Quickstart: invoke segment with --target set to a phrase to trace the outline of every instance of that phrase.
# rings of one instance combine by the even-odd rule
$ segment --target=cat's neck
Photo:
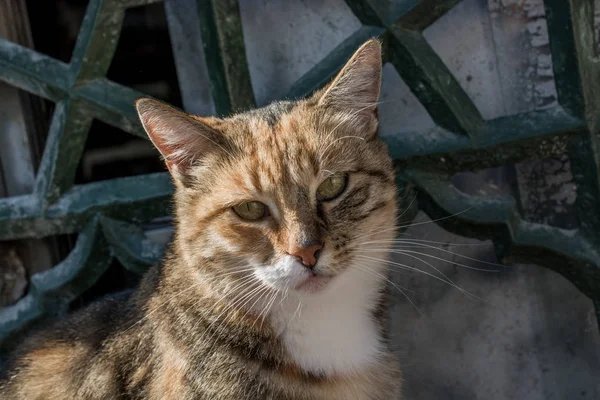
[[[384,284],[384,276],[377,273],[368,273],[356,268],[351,268],[335,278],[323,292],[308,295],[289,294],[271,311],[271,322],[273,327],[279,334],[293,362],[303,370],[316,374],[341,375],[362,370],[375,362],[383,350],[384,346],[381,333],[381,325],[386,321],[376,321],[375,312],[382,300]]]
[[[258,296],[262,301],[246,301],[218,307],[216,303],[234,301],[240,297],[234,294],[231,298],[223,295],[224,288],[215,288],[208,284],[210,279],[182,263],[174,264],[169,269],[169,302],[180,303],[179,310],[190,318],[178,318],[180,326],[181,321],[201,318],[209,321],[220,320],[222,339],[233,336],[237,342],[250,344],[244,336],[253,331],[249,338],[256,337],[259,329],[272,347],[276,342],[283,345],[288,360],[304,371],[317,375],[345,375],[370,368],[385,350],[382,334],[382,326],[388,321],[379,321],[377,315],[385,294],[385,267],[381,265],[368,265],[369,271],[364,268],[350,267],[332,280],[322,292],[308,294],[289,293],[285,295],[280,294],[273,297],[266,295]],[[208,338],[214,339],[216,335],[204,335],[197,329],[198,335],[191,331],[188,340],[193,341]],[[263,312],[268,310],[268,323],[264,325],[261,317],[255,323],[252,315],[264,316]],[[227,314],[235,313],[237,309],[242,310],[240,315],[247,316],[249,321],[242,321],[236,316]],[[275,355],[279,353],[273,346],[270,351]],[[182,299],[188,295],[193,295],[193,300]],[[207,304],[201,305],[199,298],[204,298]],[[187,294],[173,297],[172,292]],[[242,311],[248,307],[252,308],[254,312]],[[190,274],[196,275],[196,279],[190,279]],[[195,288],[190,291],[181,287]],[[190,307],[191,302],[199,307]],[[199,324],[195,323],[193,327],[198,328]]]

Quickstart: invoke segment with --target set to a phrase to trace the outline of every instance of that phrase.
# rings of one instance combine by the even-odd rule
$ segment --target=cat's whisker
[[[379,244],[376,246],[370,246],[366,248],[361,247],[361,251],[363,250],[367,251],[372,250],[372,251],[385,252],[390,250],[409,249],[428,249],[422,245],[416,244],[410,244],[402,245],[402,244],[391,246],[390,245],[386,246],[383,245],[385,244]],[[384,247],[376,247],[378,246],[382,246]]]
[[[366,238],[371,237],[375,235],[390,232],[396,231],[400,228],[396,226],[392,227],[394,228],[390,228],[376,231],[377,232],[371,232],[361,235],[354,237],[353,240],[357,240]]]
[[[285,330],[293,320],[297,314],[299,315],[301,307],[302,307],[302,302],[300,299],[298,302],[298,307],[297,305],[296,309],[289,320],[287,321]],[[299,322],[299,319],[298,320]]]
[[[483,272],[501,272],[497,269],[489,269],[479,268],[460,263],[455,261],[446,259],[429,254],[415,251],[413,250],[393,249],[389,252],[397,254],[409,255],[407,253],[417,254],[423,256],[431,258],[451,264],[452,264],[468,269]],[[464,256],[466,258],[474,261],[488,264],[484,261],[480,261],[476,259]]]
[[[228,270],[220,273],[209,275],[202,275],[202,280],[192,285],[196,287],[218,279],[219,278],[223,278],[245,272],[249,272],[255,269],[251,267],[245,268],[239,268],[242,267],[246,267],[248,266],[246,262],[241,262],[233,266],[233,268],[228,268]],[[173,296],[162,303],[158,306],[156,311],[165,304],[172,300],[178,296]],[[226,291],[230,293],[233,289]],[[236,283],[240,283],[239,281]]]
[[[430,245],[426,243],[414,243],[409,241],[405,241],[395,245],[386,245],[386,243],[380,243],[372,242],[376,245],[371,245],[367,247],[359,246],[359,251],[386,252],[396,252],[403,251],[415,253],[423,255],[453,264],[478,271],[491,272],[499,272],[500,269],[479,268],[462,264],[453,260],[441,258],[439,258],[431,254],[406,250],[409,249],[416,249],[438,251],[462,258],[481,264],[489,265],[500,268],[507,267],[504,265],[488,261],[482,260],[452,251],[451,251],[446,248]],[[464,247],[471,246],[468,244],[455,243],[457,244],[451,244],[447,247]]]
[[[219,337],[221,333],[227,326],[228,321],[232,318],[243,309],[246,304],[253,299],[254,295],[263,287],[260,284],[252,290],[244,294],[239,296],[234,303],[230,304],[229,309],[229,313],[223,319],[218,327],[213,330],[213,334],[206,340],[209,341],[214,337]]]
[[[395,221],[399,221],[411,208],[415,200],[417,199],[418,195],[418,189],[417,192],[413,197],[409,204],[400,215],[395,218]]]
[[[459,257],[480,263],[497,267],[504,267],[504,265],[487,261],[481,260],[448,250],[438,246],[434,246],[430,244],[426,243],[418,242],[414,239],[402,239],[400,240],[396,240],[397,243],[408,244],[418,246],[414,248],[426,248],[435,250],[450,254]],[[408,247],[392,246],[391,245],[390,249],[402,249]],[[375,243],[373,242],[366,242],[362,244]],[[483,270],[486,271],[491,271],[489,270]]]
[[[237,305],[241,301],[249,294],[248,290],[251,292],[261,287],[261,282],[253,275],[249,275],[246,279],[246,284],[242,286],[244,287],[244,291],[240,289],[243,287],[237,286],[234,290],[238,292],[234,297],[227,302],[227,306],[224,308],[219,316],[217,316],[216,320],[219,320],[221,316]],[[222,303],[227,295],[218,302]],[[258,285],[255,287],[251,286],[254,284]],[[231,291],[228,292],[231,293]]]
[[[449,260],[429,254],[412,250],[393,250],[392,252],[394,253],[408,255],[407,253],[415,254],[435,259],[436,260],[441,261],[462,267],[468,269],[483,272],[500,272],[500,269],[489,269],[479,268],[460,263],[452,260]],[[491,264],[484,261],[478,260],[470,257],[464,256],[462,257],[478,262],[486,264]],[[448,252],[454,254],[456,253]]]
[[[382,278],[388,282],[394,287],[409,301],[422,316],[425,316],[421,311],[405,292],[405,290],[413,293],[415,293],[411,291],[396,284],[382,274],[372,270],[363,264],[352,265],[361,271],[366,272],[373,274]]]
[[[285,288],[284,294],[281,299],[279,303],[279,307],[282,307],[283,303],[287,298],[289,290],[289,288],[290,278],[288,278],[285,285],[286,289]]]
[[[254,299],[256,300],[249,306],[248,306],[246,311],[242,318],[243,319],[251,312],[253,311],[255,306],[260,299],[272,289],[265,285],[260,284],[262,285],[258,288],[261,290],[256,291],[249,299],[242,304],[240,308],[241,308],[245,307],[248,303]],[[252,326],[253,327],[254,326],[254,322]]]
[[[381,230],[376,232],[372,232],[362,235],[356,236],[353,240],[357,240],[369,237],[379,233],[389,232],[395,230],[399,230],[400,226],[398,226],[394,225],[394,227],[389,229]],[[399,221],[405,214],[405,213],[409,211],[412,205],[416,199],[418,194],[419,193],[417,193],[410,202],[408,206],[405,208],[403,212],[394,219],[395,222]]]
[[[203,275],[207,282],[210,282],[218,278],[222,278],[244,272],[253,271],[253,268],[239,268],[242,267],[246,267],[248,263],[244,262],[240,262],[230,268],[226,271],[216,274],[209,276]],[[224,300],[228,295],[239,288],[235,285],[224,292],[219,300],[220,301]],[[186,314],[184,313],[178,317],[175,322],[176,323]],[[195,284],[196,286],[205,283],[204,280]],[[166,301],[160,304],[159,308],[168,302]],[[241,278],[245,282],[247,277]],[[237,281],[238,284],[243,281]],[[230,270],[233,269],[233,271]]]
[[[195,283],[188,287],[170,296],[152,310],[145,313],[143,317],[129,327],[124,330],[123,333],[126,333],[134,327],[146,320],[153,314],[158,311],[166,304],[178,297],[206,283],[201,281]],[[245,269],[244,270],[231,272],[231,274],[238,273],[242,271],[248,271],[253,269],[252,268]]]
[[[214,302],[213,306],[209,310],[211,314],[220,305],[223,300],[240,287],[245,285],[249,281],[245,281],[237,284],[229,288],[223,293],[221,297]],[[199,338],[204,339],[212,326],[216,322],[220,316],[218,316],[206,327],[201,337]],[[194,325],[192,330],[196,331],[198,327],[202,322],[207,322],[203,319],[199,319]],[[198,341],[196,345],[192,347],[192,351],[195,351],[198,345],[204,342]],[[194,305],[189,306],[182,315],[183,316],[186,312],[194,307]],[[234,298],[235,299],[238,295],[235,295]],[[194,302],[195,305],[199,302]],[[179,319],[175,321],[177,322]]]
[[[253,303],[249,306],[248,306],[246,311],[242,318],[243,319],[251,312],[253,311],[255,306],[265,293],[267,293],[272,289],[264,285],[261,285],[261,290],[253,294],[254,295],[241,306],[245,308],[245,305],[254,299],[255,299],[254,303]]]
[[[403,232],[398,231],[402,225],[399,226],[394,224],[394,227],[376,232],[372,232],[362,235],[357,236],[353,239],[355,240],[361,239],[372,236],[375,234],[397,230],[396,235],[406,235],[410,236],[410,234]],[[410,202],[408,206],[406,206],[403,212],[399,215],[394,218],[394,222],[397,222],[411,209],[412,205],[417,198],[418,194],[418,188],[416,193],[413,197]]]
[[[390,260],[380,259],[363,255],[357,254],[356,257],[372,261],[376,261],[385,263],[390,266],[399,267],[403,269],[418,272],[424,274],[442,282],[450,285],[469,297],[473,297],[484,302],[486,301],[468,292],[457,285],[442,272],[429,263],[414,256],[410,256],[415,258],[426,264],[439,273],[444,277],[442,279],[438,276],[408,265],[396,262]]]
[[[446,253],[472,261],[478,262],[479,263],[502,268],[505,267],[504,265],[497,263],[481,260],[461,254],[446,249],[440,248],[426,244],[422,245],[426,248],[437,250]]]
[[[440,221],[448,219],[464,214],[477,207],[479,205],[474,205],[470,207],[454,214],[427,221],[424,221],[420,222],[401,225],[398,227],[403,228],[407,228],[426,224]]]
[[[229,271],[212,275],[204,276],[209,280],[214,280],[218,278],[224,278],[224,277],[233,275],[238,274],[244,272],[252,271],[255,269],[251,267],[247,267],[249,268],[244,268],[239,270]],[[248,264],[243,264],[246,265]]]
[[[405,255],[409,256],[408,252],[431,258],[450,264],[462,267],[466,269],[483,272],[501,272],[497,269],[479,268],[457,262],[453,260],[439,257],[429,254],[405,249],[424,249],[423,247],[415,246],[404,246],[406,247],[382,248],[374,248],[364,249],[360,251],[363,253],[376,253],[387,252],[395,254]]]
[[[380,277],[388,282],[392,285],[397,289],[399,290],[403,290],[407,292],[415,294],[415,292],[409,289],[399,285],[393,282],[387,277],[383,274],[379,272],[375,271],[364,264],[356,264],[363,268],[365,268],[372,272],[374,274]]]
[[[300,321],[299,317],[301,310],[303,302],[298,298],[298,304],[294,312],[289,319],[285,322],[285,326],[283,332],[287,331],[289,327],[290,323],[292,323],[293,322],[295,317],[298,315],[298,322]]]
[[[258,315],[257,319],[254,321],[253,326],[259,319],[261,322],[259,329],[260,330],[262,330],[262,326],[264,321],[264,317],[263,315],[266,311],[268,306],[273,299],[276,295],[275,291],[268,293],[266,298],[267,298],[266,302],[264,303],[260,312]]]
[[[259,329],[262,330],[263,325],[265,320],[269,315],[270,310],[275,301],[278,294],[277,292],[274,292],[271,298],[265,311],[264,315],[261,320],[261,324]]]
[[[242,278],[237,281],[232,285],[228,286],[225,290],[219,293],[220,297],[214,300],[214,304],[213,309],[222,304],[228,296],[229,297],[232,293],[236,293],[233,298],[229,302],[229,303],[233,302],[236,297],[241,294],[240,289],[252,283],[255,278],[252,274]]]
[[[273,306],[274,305],[278,295],[280,295],[280,293],[276,291],[273,294],[272,298],[268,305],[268,307],[261,322],[261,329],[264,322],[264,319],[269,316],[270,311]]]
[[[396,226],[392,228],[381,230],[364,235],[360,236],[354,238],[354,240],[360,239],[387,232],[397,230],[403,228],[407,228],[425,224],[436,222],[452,218],[465,213],[471,210],[478,205],[474,205],[464,210],[451,215],[439,218],[432,220],[419,222],[415,223],[407,224]]]
[[[298,315],[298,321],[300,321],[301,317],[301,316],[303,305],[302,301],[300,299],[300,309]]]
[[[266,299],[270,298],[268,297],[272,292],[270,288],[266,287],[264,288],[268,289],[262,293],[261,294],[259,298],[255,301],[249,309],[253,309],[257,302],[263,298],[264,295]],[[257,317],[252,324],[250,329],[253,330],[256,323],[261,317],[263,312],[265,308],[264,304],[263,307],[261,311]]]
[[[239,290],[246,286],[250,286],[253,282],[254,276],[250,275],[242,279],[235,284],[230,287],[222,294],[220,298],[216,299],[213,306],[211,310],[215,309],[223,303],[227,297],[229,297],[232,293],[236,293],[234,296],[225,308],[213,321],[206,329],[208,331],[211,326],[227,311],[231,304],[235,303],[236,299],[244,293]]]
[[[429,262],[419,257],[409,254],[402,254],[405,256],[410,257],[419,261],[425,264],[437,272],[450,282],[453,286],[464,294],[469,298],[475,299],[487,304],[489,303],[485,300],[465,290],[460,287],[445,274]]]
[[[233,317],[239,310],[243,309],[246,304],[253,298],[253,296],[263,288],[261,282],[255,279],[257,285],[246,292],[241,294],[237,296],[235,300],[231,302],[225,311],[232,311],[228,317]],[[227,321],[227,317],[225,317],[222,322],[223,327]]]
[[[250,296],[254,293],[261,288],[260,283],[256,288],[252,288],[252,284],[257,279],[251,275],[250,277],[251,279],[241,286],[250,286],[250,292],[241,292],[236,295],[227,305],[222,311],[205,329],[205,331],[201,338],[204,339],[205,335],[210,334],[210,336],[208,336],[206,341],[210,343],[213,337],[218,336],[218,334],[222,329],[225,325],[227,321],[227,317],[224,317],[223,321],[221,321],[221,317],[226,313],[231,310],[240,302],[244,300],[246,297]],[[220,326],[217,327],[211,331],[211,329],[214,324],[220,322]],[[220,304],[222,300],[217,302],[213,308],[213,309]],[[238,290],[241,288],[238,286],[233,290]],[[204,341],[202,340],[199,343]],[[221,298],[224,299],[225,297]]]
[[[361,243],[361,245],[368,244],[377,244],[394,243],[396,242],[403,243],[408,241],[413,242],[420,242],[434,244],[448,245],[453,247],[460,246],[471,246],[475,247],[480,246],[487,247],[491,247],[491,243],[460,243],[441,241],[426,240],[424,239],[411,238],[407,239],[403,238],[398,238],[396,239],[387,239],[377,240],[366,242]],[[407,234],[406,236],[411,236]]]

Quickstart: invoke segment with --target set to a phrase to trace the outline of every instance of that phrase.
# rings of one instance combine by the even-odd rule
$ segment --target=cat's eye
[[[337,197],[342,194],[345,189],[347,185],[348,178],[346,174],[341,173],[337,173],[325,179],[317,189],[317,199],[320,201],[328,201],[333,199]]]
[[[233,207],[234,212],[239,216],[244,219],[252,221],[256,221],[262,219],[268,215],[268,209],[266,205],[260,202],[256,201],[250,201],[239,204]]]

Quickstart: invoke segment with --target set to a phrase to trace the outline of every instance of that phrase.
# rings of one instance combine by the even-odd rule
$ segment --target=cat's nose
[[[299,246],[293,249],[289,253],[290,255],[296,257],[304,265],[309,268],[313,268],[316,264],[321,250],[323,247],[321,243],[317,243],[313,242],[305,246]]]

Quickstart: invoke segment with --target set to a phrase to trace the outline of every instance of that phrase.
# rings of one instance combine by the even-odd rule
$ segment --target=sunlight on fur
[[[397,201],[394,169],[384,142],[377,137],[377,107],[381,81],[381,45],[376,39],[365,42],[331,83],[306,99],[273,103],[267,107],[223,118],[192,116],[152,99],[139,99],[136,106],[145,131],[162,155],[175,183],[176,237],[163,263],[149,271],[135,293],[100,301],[23,345],[10,380],[0,391],[2,399],[38,398],[42,394],[67,393],[73,398],[83,398],[93,391],[95,398],[192,399],[397,399],[400,395],[401,377],[397,361],[388,346],[386,296],[391,252],[397,250]],[[49,353],[60,368],[48,375],[44,359]]]

